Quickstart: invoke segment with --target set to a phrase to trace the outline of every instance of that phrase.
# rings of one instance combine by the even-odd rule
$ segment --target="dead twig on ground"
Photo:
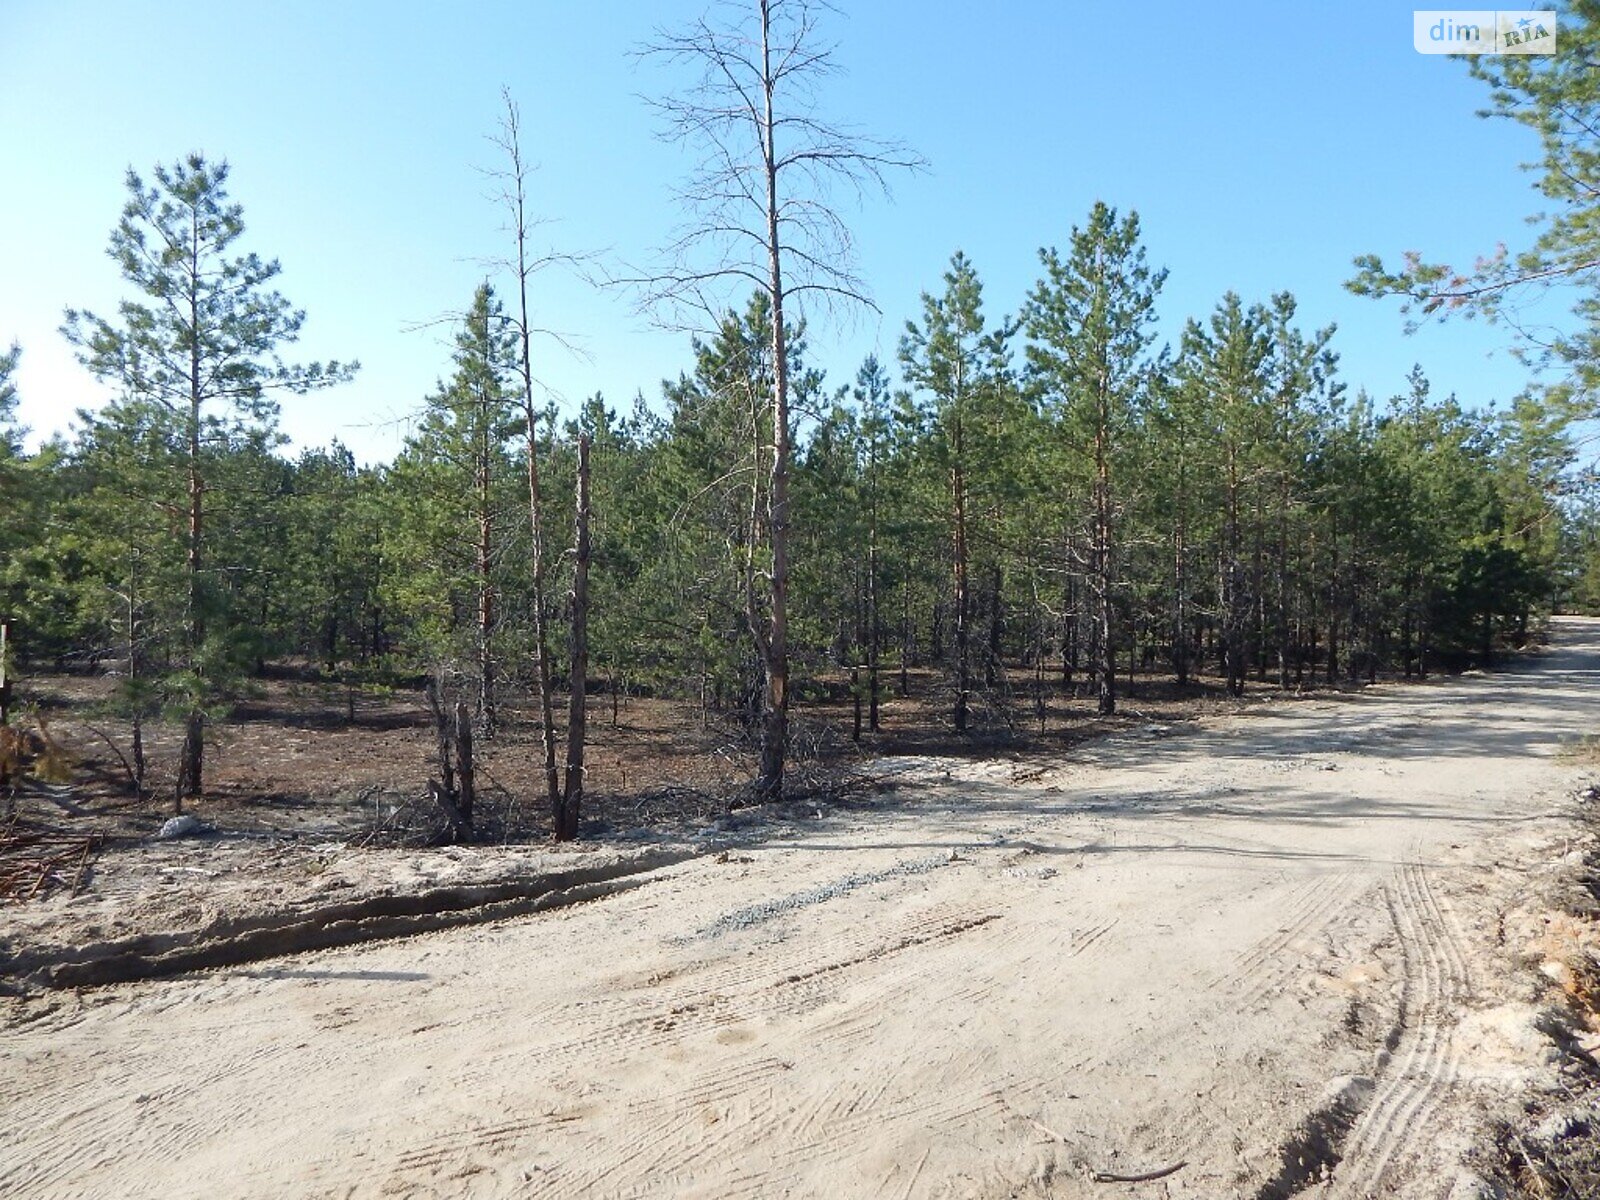
[[[1141,1172],[1125,1173],[1089,1169],[1089,1178],[1096,1183],[1140,1183],[1158,1180],[1174,1174],[1188,1165],[1185,1159],[1170,1165]],[[1053,1140],[1065,1145],[1072,1145],[1065,1136],[1034,1118],[1021,1113],[1017,1113],[1022,1119]]]
[[[70,894],[74,896],[79,894],[85,879],[93,844],[93,839],[85,839],[83,850],[70,887]]]
[[[1185,1159],[1167,1166],[1142,1172],[1125,1174],[1095,1170],[1089,1175],[1092,1181],[1098,1183],[1142,1183],[1161,1179],[1174,1174],[1188,1165]]]
[[[1066,1137],[1035,1119],[1022,1114],[1017,1114],[1031,1125],[1051,1138],[1063,1144],[1069,1144]]]

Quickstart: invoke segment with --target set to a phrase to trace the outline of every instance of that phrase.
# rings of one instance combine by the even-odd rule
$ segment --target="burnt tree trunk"
[[[456,763],[456,785],[455,806],[466,834],[471,835],[475,802],[475,775],[473,749],[472,716],[465,702],[457,702],[454,708],[454,723],[453,740]]]

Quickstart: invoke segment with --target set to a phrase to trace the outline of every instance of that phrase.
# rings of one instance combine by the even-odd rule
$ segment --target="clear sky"
[[[506,240],[480,168],[499,162],[491,144],[504,84],[523,107],[525,152],[539,164],[533,199],[554,245],[639,260],[681,220],[670,190],[689,164],[680,149],[659,142],[643,95],[670,89],[673,77],[629,55],[656,28],[700,15],[707,2],[308,0],[0,0],[0,343],[22,343],[22,417],[39,434],[67,429],[75,411],[107,398],[57,333],[66,305],[110,312],[126,289],[104,248],[124,198],[123,175],[198,150],[232,162],[231,194],[246,210],[245,247],[282,260],[281,290],[309,315],[294,359],[359,357],[364,367],[353,385],[283,403],[282,428],[301,446],[342,439],[367,461],[391,456],[422,397],[448,368],[447,332],[413,327],[465,304]],[[958,247],[977,263],[992,314],[1015,310],[1038,273],[1037,248],[1062,243],[1097,198],[1140,213],[1151,260],[1172,272],[1160,303],[1166,338],[1232,288],[1250,300],[1291,289],[1308,326],[1338,321],[1346,382],[1384,396],[1399,391],[1413,361],[1470,406],[1511,399],[1526,380],[1499,330],[1458,323],[1405,337],[1397,308],[1344,293],[1354,254],[1410,250],[1466,263],[1504,238],[1517,247],[1538,199],[1517,164],[1536,155],[1526,131],[1473,117],[1486,95],[1460,62],[1414,52],[1411,8],[1383,2],[1082,5],[1070,0],[1023,0],[992,6],[942,0],[846,0],[828,27],[847,73],[831,89],[830,114],[918,149],[931,168],[851,213],[863,274],[883,313],[811,332],[813,361],[842,384],[870,350],[893,364],[899,333]],[[569,333],[583,354],[545,345],[538,373],[567,406],[597,390],[621,407],[689,364],[688,337],[651,328],[624,297],[552,273],[535,290],[537,322]]]

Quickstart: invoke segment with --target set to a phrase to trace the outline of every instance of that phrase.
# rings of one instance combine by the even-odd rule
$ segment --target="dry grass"
[[[1562,747],[1559,757],[1562,762],[1570,765],[1582,767],[1600,767],[1600,735],[1589,735]]]

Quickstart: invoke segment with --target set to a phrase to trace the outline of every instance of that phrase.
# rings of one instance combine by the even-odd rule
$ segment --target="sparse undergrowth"
[[[1581,767],[1600,767],[1600,736],[1590,735],[1570,744],[1563,749],[1561,757],[1564,762]]]
[[[251,836],[311,838],[371,846],[417,846],[440,842],[447,825],[423,787],[436,767],[431,729],[420,697],[400,691],[354,698],[335,688],[289,676],[264,679],[209,731],[207,795],[185,807],[216,830]],[[1059,751],[1100,733],[1217,715],[1282,694],[1264,687],[1242,702],[1224,696],[1215,680],[1183,689],[1152,676],[1127,685],[1124,712],[1109,720],[1093,716],[1093,699],[1058,686],[1039,710],[1019,700],[1005,721],[996,716],[964,736],[947,728],[944,693],[932,671],[911,672],[909,699],[892,690],[882,703],[882,730],[853,743],[848,697],[821,698],[798,707],[791,721],[793,745],[787,795],[795,803],[827,804],[841,797],[864,754],[907,754],[957,758]],[[747,804],[755,753],[734,712],[702,712],[691,702],[601,695],[591,698],[583,837],[590,840],[648,828],[696,829]],[[55,788],[24,787],[15,798],[20,827],[31,833],[103,833],[110,851],[151,838],[170,815],[181,726],[151,721],[143,729],[149,796],[129,795],[125,730],[102,714],[110,681],[95,676],[53,675],[28,679],[30,697],[59,740],[72,777]],[[548,805],[542,800],[536,716],[528,696],[515,692],[503,700],[499,733],[478,743],[477,840],[492,844],[542,841],[549,833]]]

